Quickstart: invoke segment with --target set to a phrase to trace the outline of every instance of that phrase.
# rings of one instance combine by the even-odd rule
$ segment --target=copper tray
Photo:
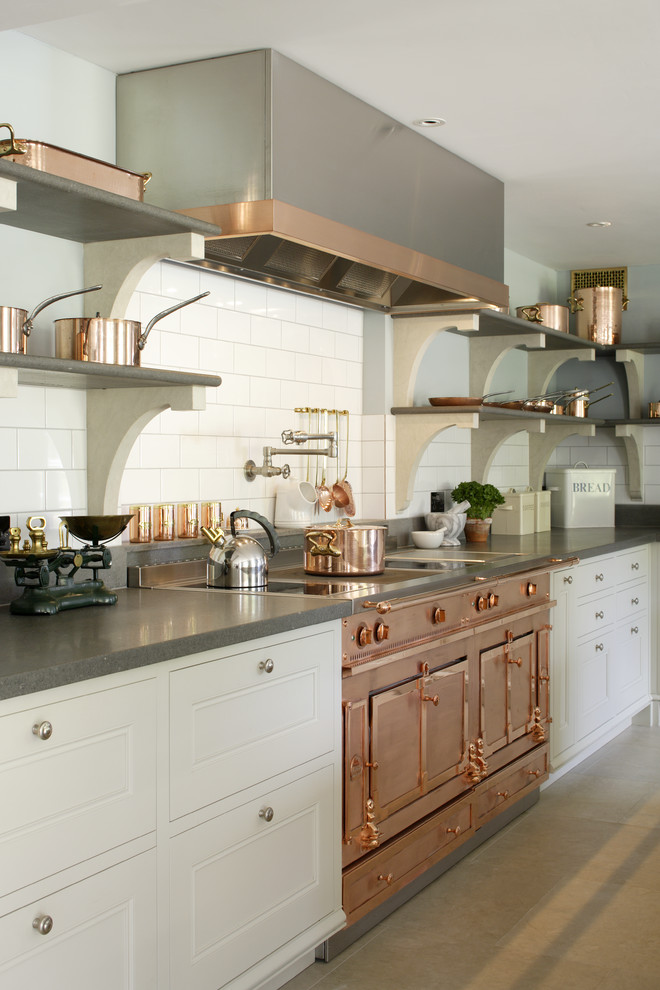
[[[101,189],[141,202],[144,196],[144,187],[151,177],[151,173],[138,174],[108,163],[63,149],[46,143],[31,140],[17,139],[0,141],[0,158],[70,180]]]

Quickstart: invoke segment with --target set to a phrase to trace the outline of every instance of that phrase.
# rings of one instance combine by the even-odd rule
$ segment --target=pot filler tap
[[[313,433],[300,431],[284,430],[281,435],[282,442],[286,445],[299,445],[312,441],[326,441],[326,446],[321,448],[306,448],[294,451],[290,446],[280,449],[269,446],[263,446],[263,464],[259,466],[251,459],[244,464],[244,476],[249,481],[254,481],[257,476],[272,477],[280,475],[286,479],[291,473],[290,465],[286,464],[280,468],[273,465],[272,457],[276,455],[282,455],[286,456],[297,455],[331,457],[335,459],[338,455],[338,447],[337,432],[333,431],[325,433]]]

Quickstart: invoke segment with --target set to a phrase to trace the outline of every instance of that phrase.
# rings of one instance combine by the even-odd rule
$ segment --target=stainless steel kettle
[[[252,518],[261,525],[268,535],[270,543],[270,557],[274,556],[280,548],[279,540],[274,529],[268,520],[256,512],[249,510],[236,510],[230,514],[230,526],[232,539],[228,540],[222,530],[212,529],[203,526],[201,531],[212,544],[207,563],[207,584],[212,587],[243,589],[263,588],[267,586],[268,564],[268,554],[256,539],[246,535],[236,536],[235,521],[240,518]]]

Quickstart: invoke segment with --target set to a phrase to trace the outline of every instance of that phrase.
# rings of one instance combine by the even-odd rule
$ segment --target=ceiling
[[[330,5],[300,0],[57,0],[0,0],[0,28],[17,30],[117,73],[258,48],[273,48],[408,125],[420,117],[445,117],[446,125],[424,131],[427,137],[504,181],[506,193],[506,247],[555,270],[608,266],[660,264],[660,130],[656,122],[660,96],[660,4],[655,0],[498,0],[336,0]],[[610,228],[589,228],[593,221],[610,221]]]

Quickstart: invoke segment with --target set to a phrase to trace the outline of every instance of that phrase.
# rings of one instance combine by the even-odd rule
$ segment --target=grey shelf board
[[[0,223],[82,243],[153,236],[192,231],[207,236],[216,236],[222,231],[217,226],[112,193],[46,173],[18,163],[0,160],[0,176],[17,182],[17,210],[0,212]]]
[[[615,355],[619,351],[623,351],[627,350],[634,351],[641,354],[655,354],[660,353],[660,344],[656,343],[647,343],[642,342],[638,343],[623,343],[615,345],[603,345],[599,350],[605,354]]]
[[[655,426],[660,426],[660,418],[655,418],[651,419],[647,418],[639,418],[635,419],[630,418],[626,419],[610,419],[606,420],[604,425],[608,426],[631,425],[637,425],[654,427]]]
[[[599,419],[556,415],[480,405],[428,406],[418,407],[395,407],[390,410],[393,415],[428,414],[443,416],[451,416],[460,413],[478,413],[481,421],[491,421],[513,419],[524,421],[533,421],[544,420],[554,424],[560,425],[574,422],[578,424],[587,423],[599,426],[604,425],[605,421]]]
[[[113,388],[156,387],[162,386],[193,385],[216,387],[220,385],[222,380],[218,375],[197,374],[148,368],[101,364],[56,358],[4,353],[0,353],[0,368],[4,367],[17,369],[19,384],[52,387],[74,388],[83,390]]]
[[[545,338],[545,350],[576,350],[589,349],[594,350],[598,353],[606,351],[603,347],[570,333],[564,333],[538,324],[489,309],[474,310],[479,316],[479,329],[475,331],[469,331],[455,330],[463,336],[477,336],[482,337],[511,336],[520,332],[521,336],[542,333]],[[529,350],[539,350],[525,344],[521,342],[521,348]],[[448,332],[453,332],[450,327]]]

